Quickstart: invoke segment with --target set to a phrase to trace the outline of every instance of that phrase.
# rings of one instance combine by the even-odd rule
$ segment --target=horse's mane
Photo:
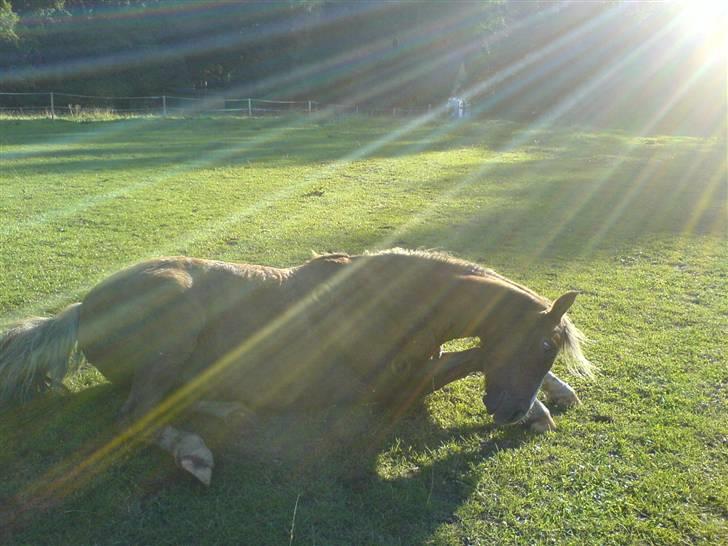
[[[413,250],[396,247],[375,252],[365,252],[365,256],[397,255],[415,257],[424,260],[433,261],[447,264],[465,274],[484,276],[495,273],[475,263],[460,259],[442,251],[430,250]]]
[[[581,345],[588,341],[585,335],[573,323],[567,313],[562,319],[561,322],[562,329],[562,353],[566,362],[567,368],[572,374],[583,377],[592,378],[596,370],[596,366],[586,358],[581,349]]]
[[[393,248],[373,253],[367,253],[367,255],[401,255],[417,257],[426,260],[447,264],[458,270],[462,274],[472,275],[493,278],[519,291],[523,292],[547,309],[552,302],[527,287],[516,282],[496,272],[491,269],[485,268],[476,263],[457,258],[445,252],[433,250],[411,250],[399,248]]]
[[[445,252],[433,250],[414,250],[399,248],[393,248],[374,252],[364,252],[365,256],[397,255],[414,257],[424,260],[434,261],[449,265],[461,274],[487,277],[496,279],[512,287],[525,293],[546,309],[550,307],[552,302],[535,292],[531,289],[478,264],[457,258]],[[572,374],[583,377],[593,377],[596,367],[583,354],[581,347],[587,340],[586,336],[575,326],[567,314],[562,317],[561,324],[562,329],[561,344],[562,353],[568,370]],[[348,254],[331,254],[327,255],[315,255],[313,259],[335,259],[348,258]]]

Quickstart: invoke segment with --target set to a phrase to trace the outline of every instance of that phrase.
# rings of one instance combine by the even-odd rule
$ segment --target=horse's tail
[[[69,372],[78,367],[80,360],[77,345],[77,337],[81,304],[75,302],[53,318],[32,317],[17,324],[4,333],[0,334],[0,403],[15,400],[26,401],[37,393],[62,386],[62,380]]]

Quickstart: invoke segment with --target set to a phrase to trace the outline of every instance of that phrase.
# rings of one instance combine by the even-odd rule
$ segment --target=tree
[[[13,10],[8,0],[0,0],[0,42],[15,42],[19,38],[15,32],[15,28],[19,19],[17,15]]]

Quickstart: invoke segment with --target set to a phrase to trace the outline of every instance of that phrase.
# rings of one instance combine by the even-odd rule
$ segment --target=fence
[[[170,95],[146,96],[107,96],[72,94],[53,91],[49,92],[0,92],[0,113],[19,115],[44,115],[53,119],[60,116],[76,116],[86,113],[100,112],[123,115],[163,115],[226,114],[248,116],[282,115],[291,113],[310,114],[321,111],[336,114],[360,113],[370,115],[406,116],[422,114],[431,110],[431,106],[424,108],[382,108],[360,107],[354,104],[323,104],[314,100],[294,101],[285,101],[249,98],[232,98],[216,95],[201,97],[189,97]]]

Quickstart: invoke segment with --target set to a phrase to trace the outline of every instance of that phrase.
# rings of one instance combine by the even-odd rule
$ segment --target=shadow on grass
[[[174,465],[169,455],[151,446],[126,451],[122,446],[84,468],[95,452],[114,438],[113,416],[124,394],[107,384],[67,396],[47,398],[3,414],[2,434],[8,440],[0,461],[9,475],[0,488],[0,527],[4,543],[173,543],[210,542],[280,543],[288,541],[296,502],[295,535],[300,542],[343,543],[421,543],[440,525],[456,520],[458,508],[477,484],[469,469],[505,449],[517,448],[531,437],[520,429],[497,430],[487,423],[446,429],[436,426],[421,402],[399,420],[372,405],[292,414],[266,415],[226,423],[210,418],[194,417],[184,427],[201,433],[215,453],[217,463],[212,486],[207,490]]]
[[[156,166],[160,168],[188,164],[190,168],[207,167],[232,167],[252,163],[259,167],[319,166],[321,162],[342,160],[348,157],[383,158],[403,157],[426,151],[440,151],[467,146],[483,146],[493,150],[508,146],[514,125],[503,122],[489,122],[484,133],[477,124],[473,127],[429,124],[398,135],[401,124],[390,121],[349,120],[338,123],[294,123],[291,127],[283,120],[230,120],[170,122],[160,121],[157,126],[150,126],[148,121],[129,122],[121,130],[115,122],[105,128],[102,123],[88,125],[66,124],[67,133],[48,131],[48,121],[22,121],[24,131],[13,138],[11,144],[18,146],[43,145],[41,149],[6,151],[0,155],[3,159],[13,161],[9,168],[15,174],[53,174],[61,170],[70,175],[91,170],[122,171]],[[0,133],[4,127],[18,122],[0,120]],[[73,160],[78,155],[84,159]]]
[[[402,233],[393,243],[399,246],[439,247],[485,264],[491,263],[491,252],[519,261],[532,262],[544,259],[590,258],[594,252],[613,252],[655,237],[694,235],[723,236],[728,228],[725,204],[728,200],[728,188],[721,170],[726,166],[714,149],[701,153],[684,152],[665,163],[654,159],[646,152],[637,153],[629,160],[622,160],[607,168],[597,165],[589,167],[567,157],[510,167],[496,165],[483,172],[482,179],[462,188],[463,202],[450,208],[449,219],[444,209],[438,212],[439,222],[435,224],[421,222]],[[494,195],[502,198],[494,207],[491,202]],[[499,177],[508,177],[507,182],[501,183]],[[448,225],[443,225],[442,217],[448,219]]]
[[[624,241],[628,244],[654,234],[724,233],[726,196],[724,151],[718,142],[699,139],[665,137],[644,139],[616,133],[573,133],[563,129],[546,132],[509,123],[492,122],[463,125],[448,133],[447,127],[430,125],[366,153],[366,158],[411,156],[435,150],[480,149],[484,151],[482,167],[476,164],[441,166],[444,175],[423,185],[407,180],[392,182],[391,189],[407,184],[407,191],[417,192],[425,188],[448,218],[438,220],[429,234],[415,225],[394,241],[401,246],[437,246],[457,251],[459,247],[446,244],[450,239],[480,239],[484,249],[493,247],[528,256],[588,254],[592,249]],[[218,120],[172,121],[159,123],[140,135],[131,121],[125,126],[131,133],[89,135],[88,145],[60,151],[69,161],[53,161],[54,151],[42,150],[10,164],[9,172],[19,174],[25,169],[50,173],[157,168],[192,169],[250,164],[261,167],[282,168],[298,164],[318,169],[329,162],[356,155],[368,145],[397,128],[395,124],[358,121],[326,124],[308,123],[292,130],[276,120]],[[443,207],[441,194],[463,182],[460,205]],[[322,234],[312,229],[312,241],[295,241],[303,248],[321,248]],[[520,155],[516,161],[500,160],[496,152],[510,149],[515,142]],[[387,238],[387,229],[361,236],[372,242]],[[39,139],[49,122],[38,122]],[[317,208],[328,217],[324,198]],[[355,177],[367,183],[367,173],[355,173]],[[330,194],[335,196],[338,182],[333,179]],[[74,152],[92,158],[73,160]],[[493,197],[502,198],[494,208]]]

